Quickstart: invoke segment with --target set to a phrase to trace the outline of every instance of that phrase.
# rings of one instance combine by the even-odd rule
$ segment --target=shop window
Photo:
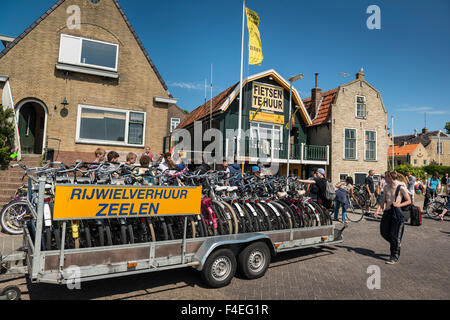
[[[59,57],[59,62],[67,64],[97,68],[113,71],[117,71],[118,55],[119,46],[115,44],[89,39],[61,34]]]
[[[250,139],[250,147],[251,151],[250,156],[256,156],[258,151],[259,151],[261,157],[265,157],[280,158],[280,153],[284,150],[282,142],[283,137],[282,134],[282,126],[278,125],[273,125],[269,124],[252,122],[251,124]]]
[[[145,118],[145,113],[125,110],[80,105],[79,108],[77,124],[77,142],[84,143],[121,145],[140,146],[144,146]]]

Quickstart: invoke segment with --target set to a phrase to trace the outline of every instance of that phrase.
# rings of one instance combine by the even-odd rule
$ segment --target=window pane
[[[82,109],[80,128],[80,138],[84,139],[109,141],[120,142],[125,142],[126,113],[107,111],[84,108]]]
[[[136,122],[143,123],[144,121],[144,115],[143,113],[139,113],[131,112],[130,115],[130,122]]]
[[[92,41],[83,39],[82,46],[81,63],[100,66],[115,69],[116,67],[117,47],[113,45],[106,44]]]
[[[134,123],[130,123],[129,128],[129,144],[143,145],[143,124]]]

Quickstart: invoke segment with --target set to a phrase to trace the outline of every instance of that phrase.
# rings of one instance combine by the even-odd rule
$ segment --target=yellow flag
[[[260,21],[259,17],[258,17],[257,13],[247,8],[246,7],[247,18],[247,22],[249,34],[249,64],[254,65],[261,65],[263,58],[262,47],[259,29],[258,28]]]

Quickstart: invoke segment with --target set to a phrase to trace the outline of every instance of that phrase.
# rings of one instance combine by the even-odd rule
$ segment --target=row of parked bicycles
[[[65,249],[87,248],[183,239],[185,230],[187,238],[199,238],[213,236],[332,225],[330,213],[320,204],[305,195],[304,186],[294,177],[268,177],[262,178],[252,175],[238,177],[222,171],[206,172],[185,170],[181,171],[167,170],[162,172],[157,164],[151,168],[131,167],[124,164],[98,163],[78,163],[70,167],[59,163],[49,163],[43,167],[29,168],[21,164],[17,165],[24,170],[24,177],[28,177],[28,184],[19,190],[15,200],[3,208],[1,219],[2,228],[9,233],[20,234],[25,225],[33,239],[36,232],[36,220],[29,207],[37,208],[39,187],[38,182],[40,177],[45,177],[44,222],[41,250],[59,250],[61,245],[63,222],[52,220],[56,184],[90,185],[153,186],[202,186],[201,215],[184,217],[161,217],[98,219],[74,221],[67,221],[66,235],[64,245]]]

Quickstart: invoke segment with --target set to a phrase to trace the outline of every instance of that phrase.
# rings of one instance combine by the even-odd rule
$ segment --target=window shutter
[[[61,36],[59,56],[59,63],[75,64],[79,64],[79,60],[81,47],[81,39],[62,34]]]

